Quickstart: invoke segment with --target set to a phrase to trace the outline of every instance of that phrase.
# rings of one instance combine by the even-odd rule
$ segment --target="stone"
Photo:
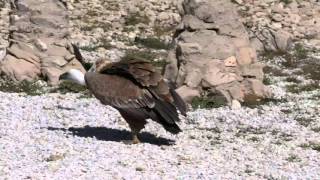
[[[20,59],[23,59],[27,61],[36,65],[37,66],[40,62],[40,58],[35,55],[31,53],[33,52],[28,52],[21,49],[16,45],[13,45],[7,49],[9,53],[14,55],[16,57]]]
[[[20,81],[24,80],[31,81],[37,78],[40,74],[40,69],[35,65],[34,64],[23,59],[17,59],[16,57],[9,55],[7,55],[5,59],[5,60],[0,63],[0,68],[1,74],[6,76],[10,79],[16,81]]]
[[[234,1],[238,4],[243,4],[243,0],[236,0]]]
[[[171,82],[175,82],[176,80],[177,74],[178,76],[178,70],[179,72],[175,51],[171,50],[171,52],[170,50],[166,59],[167,65],[165,66],[164,77],[165,78]]]
[[[231,109],[236,110],[237,109],[241,109],[241,103],[237,100],[233,99],[235,100],[232,100],[231,105]]]
[[[176,83],[178,87],[182,87],[187,89],[186,91],[196,90],[198,95],[205,94],[204,91],[218,92],[224,96],[230,106],[233,99],[240,101],[244,101],[245,92],[242,83],[245,79],[250,78],[260,81],[263,76],[262,68],[257,66],[249,66],[257,62],[257,57],[255,49],[251,47],[249,36],[241,22],[234,6],[230,1],[218,0],[214,1],[202,0],[183,0],[181,13],[182,15],[182,21],[177,28],[174,37],[175,46],[173,51],[170,55],[169,62],[165,70],[165,77]],[[256,17],[258,21],[272,12],[262,12],[260,19]],[[266,26],[269,26],[271,19],[265,21]],[[261,50],[264,48],[260,41]],[[247,69],[240,67],[247,66]],[[269,31],[268,35],[272,37]]]
[[[45,67],[49,67],[52,66],[57,67],[61,67],[67,64],[68,63],[66,59],[65,61],[65,58],[60,56],[47,56],[49,57],[42,58],[42,63],[41,65]]]
[[[285,20],[291,23],[298,24],[300,22],[301,18],[298,14],[289,14],[289,18],[288,16],[286,20],[285,18]]]
[[[202,74],[200,69],[196,68],[192,68],[187,71],[187,74],[185,80],[185,84],[192,88],[197,88],[200,83],[202,78]]]
[[[281,22],[283,20],[283,16],[280,14],[277,13],[272,15],[272,20],[274,20],[276,22]]]
[[[250,45],[250,41],[246,38],[233,38],[232,41],[236,48],[245,47],[249,46]]]
[[[238,49],[236,53],[236,58],[239,65],[247,65],[253,63],[251,62],[256,62],[257,57],[256,54],[255,50],[253,48],[249,47],[242,47]]]
[[[62,47],[54,45],[49,45],[48,47],[47,54],[50,56],[61,56],[63,57],[67,55],[70,55],[69,51],[64,47]]]
[[[133,42],[135,40],[137,36],[138,35],[134,32],[129,32],[128,35],[129,40]]]
[[[2,61],[6,55],[6,48],[0,48],[0,61]]]
[[[251,79],[249,78],[242,82],[242,83],[244,87],[245,94],[244,101],[250,103],[255,103],[261,101],[262,99],[270,97],[270,93],[268,89],[265,87],[261,81],[255,79]]]
[[[232,44],[232,39],[226,36],[223,36],[217,35],[215,31],[205,30],[200,30],[199,32],[193,33],[187,32],[183,32],[180,36],[181,41],[185,43],[196,43],[200,45],[201,49],[201,54],[213,59],[224,59],[233,55],[234,55],[235,49],[236,49],[233,43]],[[184,53],[183,50],[182,53]]]
[[[264,48],[264,44],[257,38],[253,38],[249,41],[251,41],[251,46],[256,48],[255,49],[259,54],[259,52],[263,52],[265,49]]]
[[[283,30],[279,30],[273,33],[275,42],[276,44],[277,49],[281,50],[282,51],[286,51],[290,46],[292,42],[292,37],[291,39],[292,35],[291,34]]]
[[[181,97],[185,102],[191,103],[192,99],[195,97],[200,97],[200,93],[199,90],[198,90],[194,88],[189,87],[185,85],[180,87],[176,90],[176,91]]]
[[[178,47],[181,52],[184,56],[192,54],[200,54],[201,52],[201,48],[199,44],[197,43],[178,43]]]
[[[218,27],[213,23],[206,23],[193,16],[189,15],[185,15],[187,16],[184,16],[183,20],[184,28],[188,29],[189,31],[202,30],[200,29],[207,30],[214,30],[214,29],[218,30]]]
[[[283,14],[285,12],[284,9],[283,5],[284,4],[280,3],[278,4],[277,4],[272,7],[271,8],[272,13],[276,13]]]
[[[233,73],[223,72],[220,64],[214,61],[211,61],[204,67],[205,69],[203,73],[203,81],[211,86],[217,86],[221,84],[224,84],[232,82],[237,80],[237,75]]]
[[[27,43],[31,41],[30,38],[29,36],[28,38],[28,35],[22,33],[16,32],[14,32],[11,34],[13,39],[18,39],[23,42],[26,42]]]
[[[279,22],[272,22],[270,26],[270,28],[277,30],[282,28],[282,24]]]
[[[75,59],[73,54],[69,52],[66,47],[69,35],[68,25],[69,21],[67,17],[68,13],[65,6],[62,5],[60,1],[43,1],[39,2],[34,0],[26,1],[19,0],[17,1],[12,1],[12,6],[18,7],[10,14],[11,20],[10,29],[12,30],[10,36],[10,45],[7,49],[8,53],[0,64],[1,74],[8,77],[13,80],[19,81],[24,80],[36,80],[42,75],[47,76],[50,82],[57,82],[60,71],[65,68],[78,67],[80,63],[76,63],[71,59]],[[67,60],[68,60],[76,65],[69,64]],[[54,44],[63,44],[61,47]]]
[[[46,67],[41,69],[42,74],[48,79],[48,83],[51,85],[58,85],[59,81],[59,76],[64,72],[61,69],[50,66],[51,67]]]
[[[67,55],[64,57],[65,60],[69,62],[70,61],[74,59],[75,57],[75,55],[71,54]]]
[[[228,58],[224,60],[224,65],[227,67],[236,67],[237,65],[237,61],[235,56],[230,56],[232,57],[228,57]]]
[[[255,62],[257,63],[246,65],[244,65],[240,66],[240,70],[242,78],[243,77],[254,78],[258,79],[262,81],[263,80],[264,72],[263,74],[263,69],[265,66],[265,65],[259,62]]]
[[[30,9],[28,4],[22,1],[18,1],[16,4],[17,8],[22,11],[29,11]]]
[[[70,69],[77,69],[84,73],[86,73],[86,71],[82,65],[78,60],[74,58],[74,59],[69,62],[63,66],[62,71],[65,72],[69,70]]]
[[[228,104],[231,105],[233,99],[240,100],[238,101],[243,101],[245,94],[244,95],[245,91],[243,89],[242,85],[240,81],[234,81],[229,83],[223,84],[222,84],[216,87],[216,91],[217,90],[222,94],[223,94],[228,101]]]
[[[46,51],[48,48],[46,44],[42,41],[40,40],[42,39],[36,39],[34,42],[36,47],[41,51]]]

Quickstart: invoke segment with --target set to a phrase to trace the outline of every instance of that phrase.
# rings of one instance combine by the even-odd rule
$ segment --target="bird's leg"
[[[146,117],[141,115],[138,110],[132,110],[128,109],[122,110],[124,109],[119,109],[120,114],[121,114],[124,119],[128,124],[131,130],[132,139],[129,143],[129,141],[122,141],[126,144],[136,144],[140,143],[140,141],[138,137],[139,132],[142,130],[147,122],[145,119],[146,119]]]
[[[121,141],[125,144],[129,144],[127,145],[133,144],[137,144],[141,143],[141,142],[138,137],[139,130],[138,130],[134,128],[130,127],[131,128],[131,132],[132,138],[131,140],[125,140]]]
[[[136,129],[132,129],[132,143],[135,144],[139,144],[140,142],[139,138],[138,137],[139,130],[138,132]]]

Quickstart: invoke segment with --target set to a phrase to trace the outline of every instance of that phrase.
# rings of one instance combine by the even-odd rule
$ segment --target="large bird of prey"
[[[132,133],[132,143],[139,143],[138,134],[144,127],[147,122],[146,119],[151,119],[162,125],[166,130],[175,135],[182,131],[176,123],[179,119],[177,108],[185,117],[186,113],[186,106],[182,99],[174,90],[172,84],[166,82],[161,75],[151,63],[143,59],[137,59],[130,59],[117,62],[98,61],[89,71],[84,74],[80,71],[75,69],[72,69],[60,76],[60,79],[70,80],[79,84],[85,85],[100,102],[105,105],[109,105],[117,109],[129,125]],[[77,59],[83,63],[82,57],[77,47],[73,45]]]

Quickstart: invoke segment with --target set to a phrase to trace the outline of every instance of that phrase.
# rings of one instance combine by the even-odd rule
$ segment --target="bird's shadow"
[[[112,141],[119,142],[131,140],[131,134],[129,131],[125,130],[120,130],[111,128],[103,127],[94,127],[87,126],[83,127],[77,128],[72,127],[67,129],[66,128],[62,128],[48,127],[47,130],[58,131],[71,132],[73,135],[81,137],[94,137],[98,140],[107,141]],[[139,138],[142,143],[147,143],[160,146],[163,145],[171,145],[175,144],[175,141],[166,138],[158,137],[150,133],[146,132],[143,132],[139,134]]]

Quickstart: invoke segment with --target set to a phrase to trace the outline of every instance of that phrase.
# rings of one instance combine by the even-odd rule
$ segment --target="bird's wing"
[[[158,72],[150,62],[142,59],[135,59],[133,60],[123,60],[119,62],[111,63],[108,64],[102,68],[99,72],[103,74],[113,74],[124,77],[131,80],[132,81],[138,85],[144,87],[156,86],[158,83],[162,78],[161,74]]]
[[[160,73],[154,67],[150,62],[142,59],[136,59],[132,60],[122,61],[115,63],[111,63],[107,64],[98,71],[103,75],[107,75],[109,77],[113,76],[127,80],[125,81],[124,80],[117,82],[120,84],[124,82],[136,88],[129,90],[128,88],[123,94],[127,95],[128,91],[135,91],[140,92],[134,97],[142,97],[144,103],[138,102],[139,106],[135,102],[134,106],[130,105],[130,107],[140,107],[145,107],[142,109],[146,110],[149,117],[163,125],[165,129],[175,134],[181,131],[175,122],[180,121],[175,102],[175,99],[172,95],[170,89],[168,85],[164,80]],[[110,88],[117,90],[116,86],[114,86],[115,82],[108,82],[105,84],[110,84]],[[123,107],[128,107],[128,105],[124,105],[129,101],[122,101],[120,102],[127,102],[122,104]],[[142,106],[146,104],[149,106]],[[95,97],[99,98],[98,96]]]
[[[186,106],[184,102],[179,95],[175,92],[174,87],[172,84],[165,82],[161,75],[150,62],[143,59],[132,59],[130,60],[122,61],[114,63],[110,63],[101,68],[100,73],[109,74],[113,74],[124,77],[130,80],[139,86],[139,87],[147,89],[154,95],[156,99],[159,99],[173,105],[177,106],[180,111],[183,115],[186,115]]]
[[[131,81],[127,79],[120,76],[107,74],[102,74],[94,72],[87,72],[85,76],[86,83],[89,90],[94,94],[96,98],[100,100],[103,104],[110,105],[117,108],[138,108],[143,107],[154,108],[155,104],[153,97],[151,93],[145,89],[143,89],[138,86]]]

